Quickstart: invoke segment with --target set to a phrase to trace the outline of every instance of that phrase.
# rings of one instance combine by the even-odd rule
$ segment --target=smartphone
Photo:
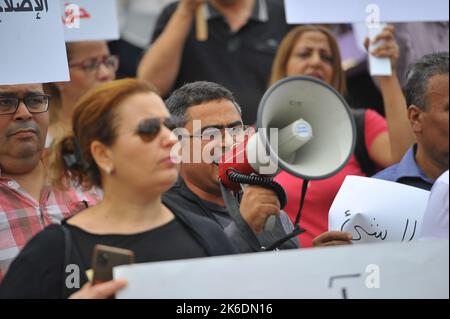
[[[134,252],[130,250],[113,247],[109,246],[101,245],[96,245],[94,249],[92,262],[93,276],[93,285],[113,280],[113,268],[120,265],[132,264],[134,261]]]

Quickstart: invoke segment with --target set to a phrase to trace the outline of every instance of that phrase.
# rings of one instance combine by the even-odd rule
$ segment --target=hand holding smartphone
[[[100,283],[107,282],[113,280],[113,268],[121,265],[132,264],[134,261],[134,252],[130,250],[113,247],[109,246],[101,245],[96,245],[94,249],[92,264],[93,273],[93,279],[92,284],[94,285]]]

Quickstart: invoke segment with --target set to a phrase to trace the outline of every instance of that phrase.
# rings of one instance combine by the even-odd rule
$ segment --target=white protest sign
[[[69,80],[69,73],[64,38],[63,28],[61,22],[59,1],[35,0],[0,0],[0,37],[1,41],[0,58],[0,84],[8,85],[17,84],[45,83]]]
[[[342,0],[338,1],[334,0],[285,0],[287,22],[291,24],[310,24],[333,23],[370,23],[368,24],[383,22],[387,23],[402,22],[422,22],[445,21],[449,21],[449,0],[379,0],[375,1],[371,0]]]
[[[449,245],[448,241],[420,241],[409,243],[389,243],[313,249],[305,249],[208,258],[151,263],[117,267],[113,269],[115,279],[127,279],[128,286],[117,294],[117,298],[188,299],[302,299],[319,298],[333,299],[346,298],[352,299],[363,298],[449,298]]]
[[[119,38],[119,30],[117,8],[116,0],[60,0],[62,9],[61,12],[64,25],[65,39],[68,42],[102,40],[114,40]]]
[[[370,54],[369,55],[369,60],[370,74],[373,76],[392,76],[392,66],[390,58],[378,58]],[[374,40],[383,30],[386,24],[380,24],[375,27],[368,28],[368,36],[370,40]],[[369,52],[374,50],[382,44],[382,42],[378,42],[377,44],[370,44],[369,48]]]
[[[397,183],[371,178],[356,176],[347,176],[334,200],[329,213],[329,230],[342,230],[353,234],[353,243],[360,243],[396,241],[410,241],[418,238],[429,196],[429,192],[421,189]]]

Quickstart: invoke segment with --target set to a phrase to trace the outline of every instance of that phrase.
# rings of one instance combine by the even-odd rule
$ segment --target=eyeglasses
[[[238,142],[242,141],[251,128],[252,127],[241,124],[236,126],[229,127],[217,126],[204,128],[199,132],[189,136],[191,138],[200,138],[205,141],[210,141],[215,139],[219,136],[224,140],[227,134],[231,136],[233,142]]]
[[[153,141],[159,134],[163,125],[171,131],[183,125],[183,121],[178,117],[172,116],[168,118],[154,118],[143,120],[139,125],[135,134],[139,135],[144,142],[149,143]]]
[[[118,70],[119,64],[119,59],[117,56],[113,55],[108,55],[110,56],[105,56],[101,58],[93,58],[82,62],[70,64],[69,67],[74,68],[79,68],[88,73],[92,73],[97,72],[102,64],[106,66],[111,71],[115,72]]]
[[[40,94],[38,95],[34,95],[28,96],[24,98],[12,97],[0,97],[0,115],[8,115],[16,113],[21,102],[23,102],[27,108],[29,112],[33,114],[44,113],[48,111],[49,104],[51,97],[50,95]]]

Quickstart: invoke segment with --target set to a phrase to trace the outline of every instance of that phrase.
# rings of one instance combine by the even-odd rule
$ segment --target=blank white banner
[[[184,299],[300,299],[321,298],[332,299],[347,298],[351,299],[366,298],[372,299],[385,298],[449,298],[449,245],[448,241],[399,243],[368,244],[343,247],[308,249],[250,254],[179,261],[159,262],[118,267],[114,268],[114,279],[128,279],[128,287],[117,294],[118,298]]]

